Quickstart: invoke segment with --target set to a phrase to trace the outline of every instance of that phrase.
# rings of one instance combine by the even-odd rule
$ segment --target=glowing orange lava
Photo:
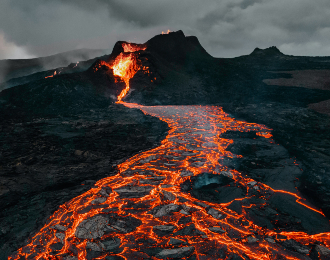
[[[53,74],[54,75],[47,76],[44,78],[50,78],[54,77],[58,75],[60,75],[61,71],[62,73],[63,68],[58,68],[60,69],[55,70]]]
[[[44,77],[46,78],[50,78],[56,76],[57,72],[58,71],[54,71],[54,74],[49,76]]]
[[[330,233],[311,235],[301,232],[277,232],[259,226],[247,219],[245,209],[240,215],[228,207],[232,202],[219,204],[199,200],[183,190],[182,185],[194,176],[207,172],[216,175],[225,175],[230,177],[236,185],[246,188],[246,196],[235,200],[241,200],[254,196],[250,189],[258,191],[260,196],[267,197],[271,192],[286,192],[273,190],[268,186],[257,182],[252,189],[251,184],[254,180],[243,176],[239,171],[229,169],[218,162],[220,158],[241,158],[226,149],[234,141],[220,136],[227,131],[255,132],[266,138],[271,138],[271,129],[262,125],[238,121],[223,112],[220,107],[210,106],[165,106],[147,107],[134,104],[121,103],[129,107],[141,109],[145,114],[154,116],[166,122],[170,128],[167,136],[157,148],[137,154],[118,166],[119,174],[99,180],[92,189],[64,204],[50,217],[47,223],[31,240],[29,244],[17,251],[10,259],[67,259],[61,256],[73,257],[68,259],[87,259],[91,249],[100,254],[94,259],[103,259],[107,256],[116,255],[128,260],[133,259],[164,259],[164,254],[177,247],[168,243],[171,237],[183,241],[181,248],[195,254],[197,260],[230,259],[234,255],[247,259],[305,259],[270,239],[281,235],[294,239],[305,245],[313,243],[323,243],[326,247],[330,246]],[[120,250],[116,251],[107,250],[107,243],[113,245],[116,241],[120,241]],[[158,253],[149,258],[150,248],[159,248]],[[296,194],[286,193],[300,199]],[[54,244],[64,246],[56,249]],[[161,233],[169,228],[169,233]],[[180,258],[188,260],[188,255]],[[224,252],[225,256],[221,255],[220,249]],[[252,239],[254,243],[246,242]]]
[[[124,53],[120,53],[116,58],[113,65],[112,64],[113,74],[117,76],[118,76],[124,81],[126,86],[125,88],[120,94],[117,98],[119,103],[122,99],[128,92],[130,88],[129,84],[129,80],[133,77],[140,68],[138,64],[137,59],[133,52],[146,49],[146,47],[139,45],[127,43],[123,43],[122,46],[124,50]],[[130,52],[127,55],[126,52]]]
[[[135,52],[137,51],[144,50],[147,48],[143,45],[134,44],[128,43],[123,43],[122,46],[124,50],[124,52]]]

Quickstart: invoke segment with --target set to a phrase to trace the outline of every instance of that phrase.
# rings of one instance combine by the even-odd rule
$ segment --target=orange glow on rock
[[[223,259],[223,257],[206,254],[211,250],[215,253],[218,248],[224,248],[228,260],[233,253],[245,259],[303,259],[295,252],[287,250],[278,243],[272,242],[279,235],[295,240],[305,245],[323,243],[326,247],[330,247],[330,233],[312,235],[302,232],[280,232],[260,227],[248,219],[244,209],[252,206],[246,206],[240,214],[230,209],[230,204],[235,201],[240,201],[254,196],[249,190],[257,187],[261,197],[276,192],[285,193],[302,201],[298,194],[272,189],[268,186],[246,177],[236,170],[231,170],[219,164],[219,159],[224,157],[233,158],[241,157],[226,150],[233,140],[221,138],[221,134],[230,131],[250,132],[254,131],[271,142],[271,130],[265,126],[236,120],[225,113],[220,107],[210,106],[159,106],[149,107],[121,102],[127,107],[140,109],[146,114],[156,117],[166,122],[170,128],[168,134],[159,147],[137,154],[117,166],[119,171],[116,175],[99,180],[92,189],[64,204],[50,217],[46,225],[33,237],[28,245],[18,250],[16,254],[8,259],[15,260],[35,257],[32,259],[61,259],[61,255],[78,256],[78,259],[87,259],[87,250],[92,247],[99,248],[101,255],[98,260],[114,254],[127,259],[144,259],[148,257],[146,250],[151,248],[170,249],[176,248],[169,244],[169,239],[172,238],[183,241],[193,250],[197,259]],[[231,202],[219,204],[197,199],[188,192],[182,190],[182,185],[192,177],[205,172],[220,175],[229,176],[235,185],[246,188],[246,195]],[[120,241],[122,251],[115,253],[101,249],[107,239]],[[56,252],[52,248],[53,243],[63,243],[63,248]],[[160,255],[154,255],[150,259],[166,259]],[[128,226],[137,223],[133,228]],[[167,230],[171,231],[167,234],[163,234]]]
[[[135,52],[137,51],[144,50],[147,48],[143,45],[134,44],[128,43],[123,43],[122,46],[124,50],[124,52]]]
[[[164,34],[168,34],[172,31],[168,30],[167,31],[167,32],[162,31],[162,35]]]
[[[44,77],[46,78],[50,78],[56,76],[57,72],[58,71],[54,71],[54,74],[49,76]]]
[[[114,75],[118,76],[124,81],[126,86],[125,88],[120,94],[117,98],[119,103],[122,99],[128,92],[130,88],[129,84],[129,80],[133,77],[140,68],[140,66],[136,57],[133,52],[146,49],[146,47],[139,45],[127,43],[123,43],[122,46],[124,50],[125,53],[120,53],[116,58],[112,66],[113,72]],[[126,52],[130,52],[127,55]]]
[[[120,77],[125,83],[126,84],[126,88],[122,91],[118,97],[118,102],[120,102],[125,95],[126,95],[129,90],[129,81],[135,74],[138,70],[139,68],[137,64],[136,59],[133,54],[126,55],[122,53],[120,53],[117,57],[112,67],[113,69],[113,74]]]

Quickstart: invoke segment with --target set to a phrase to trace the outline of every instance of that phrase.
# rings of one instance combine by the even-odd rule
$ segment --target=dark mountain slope
[[[75,63],[79,61],[83,61],[91,59],[106,54],[109,50],[85,49],[81,49],[79,50],[75,50],[44,57],[30,59],[0,60],[0,83],[7,81],[11,79],[25,76],[42,71],[45,71],[61,67],[65,67],[72,63]]]

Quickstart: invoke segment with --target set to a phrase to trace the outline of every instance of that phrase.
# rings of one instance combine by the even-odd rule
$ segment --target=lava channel
[[[329,233],[312,235],[302,232],[294,232],[276,231],[259,226],[247,218],[245,208],[240,214],[230,208],[230,203],[217,203],[200,200],[193,196],[183,185],[205,173],[229,179],[234,186],[242,187],[246,194],[240,200],[256,196],[266,200],[277,191],[264,184],[257,182],[251,186],[252,179],[246,177],[236,170],[229,169],[218,162],[220,158],[234,159],[242,157],[226,150],[233,140],[220,137],[227,131],[254,132],[267,141],[273,142],[270,129],[262,125],[235,120],[218,107],[212,106],[157,106],[149,107],[124,103],[127,107],[140,109],[146,114],[154,116],[166,122],[170,128],[168,134],[159,147],[138,154],[118,165],[118,174],[99,180],[92,189],[64,204],[50,217],[44,227],[36,233],[29,243],[14,254],[9,259],[120,259],[196,259],[200,260],[211,259],[308,259],[308,244],[322,244],[325,248],[330,246]],[[287,249],[279,243],[286,238],[299,242],[305,255]]]

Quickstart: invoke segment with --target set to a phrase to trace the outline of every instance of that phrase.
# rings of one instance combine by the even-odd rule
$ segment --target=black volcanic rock
[[[239,214],[246,209],[248,219],[257,222],[260,227],[266,227],[313,233],[329,230],[330,204],[330,116],[319,114],[307,108],[308,104],[330,99],[330,91],[278,85],[266,85],[263,80],[283,78],[281,71],[294,70],[330,70],[330,57],[295,57],[282,54],[275,46],[262,50],[257,48],[251,54],[231,59],[219,59],[211,57],[199,43],[196,37],[187,37],[180,31],[163,35],[158,35],[146,42],[147,50],[134,53],[146,70],[138,71],[130,81],[131,90],[124,100],[149,105],[208,105],[212,104],[220,106],[237,119],[263,124],[272,129],[272,140],[257,136],[254,132],[245,135],[230,133],[219,138],[235,139],[228,151],[245,156],[226,163],[228,168],[238,170],[243,176],[252,178],[257,181],[247,187],[232,184],[227,178],[221,178],[191,190],[193,183],[186,181],[182,185],[181,189],[207,201],[218,202],[229,202],[237,198],[257,193],[260,188],[257,183],[261,182],[273,188],[296,192],[297,188],[304,193],[307,203],[321,208],[326,217],[297,204],[294,198],[269,192],[270,204],[266,205],[263,200],[240,200],[232,202],[228,208]],[[116,173],[115,165],[133,154],[158,144],[167,128],[165,124],[134,110],[129,110],[113,103],[117,95],[124,87],[124,83],[113,75],[113,71],[100,60],[94,61],[89,69],[75,73],[72,66],[67,70],[69,74],[43,79],[33,76],[28,83],[0,92],[1,149],[0,158],[1,176],[0,205],[2,209],[0,217],[0,258],[15,250],[44,223],[46,218],[61,204],[89,189],[97,179]],[[177,204],[173,203],[164,206],[159,206],[148,212],[159,219],[181,210]],[[192,224],[177,231],[174,235],[205,235]],[[111,63],[122,50],[122,42],[118,42],[107,60]],[[224,217],[205,204],[195,202],[216,219]],[[230,238],[241,239],[239,233],[220,226]],[[291,241],[285,246],[292,250],[296,245]],[[180,225],[189,221],[189,217],[181,220]],[[89,209],[103,206],[94,204]]]
[[[72,76],[64,75],[58,77],[42,80],[38,82],[33,82],[23,85],[18,86],[5,90],[0,93],[0,97],[5,103],[4,109],[8,110],[17,109],[21,110],[25,112],[34,113],[42,115],[51,114],[59,114],[77,112],[92,108],[102,107],[104,108],[111,104],[104,96],[97,94],[97,91],[90,87],[91,86],[78,75]]]
[[[198,47],[190,48],[188,38],[181,31],[166,35],[159,35],[148,41],[148,49],[139,55],[143,65],[149,67],[150,73],[147,75],[140,71],[130,80],[131,90],[125,98],[126,101],[149,105],[202,104],[216,104],[224,107],[225,111],[229,111],[234,115],[251,122],[261,123],[274,129],[274,139],[287,150],[286,157],[295,156],[301,161],[300,170],[294,169],[293,172],[300,181],[290,183],[298,186],[308,197],[322,208],[325,214],[329,217],[330,208],[329,161],[330,155],[327,151],[329,146],[329,117],[318,114],[306,108],[308,104],[315,103],[330,99],[330,91],[324,90],[285,86],[269,86],[264,83],[263,79],[275,79],[279,77],[290,78],[286,73],[285,77],[278,71],[295,70],[330,70],[330,57],[299,57],[284,55],[275,47],[254,50],[251,54],[231,59],[218,59],[196,53],[203,53]],[[248,160],[241,164],[237,161],[232,167],[239,167],[255,177],[266,179],[268,169],[276,174],[276,169],[272,170],[266,165],[272,166],[269,162],[276,160],[280,162],[279,158],[265,158],[257,160],[265,166],[260,175],[260,170],[253,169],[249,164]],[[266,181],[275,184],[277,188],[287,188],[289,184],[279,179]],[[290,166],[285,166],[284,172],[290,172]],[[294,174],[285,175],[289,177]]]
[[[83,52],[86,50],[81,50],[81,56],[72,56],[76,58],[73,63],[69,63],[69,60],[64,55],[70,55],[71,52],[54,55],[54,58],[50,57],[33,59],[27,60],[0,60],[0,69],[4,70],[1,66],[5,67],[11,62],[14,64],[9,65],[13,71],[9,72],[5,69],[7,76],[2,80],[6,81],[0,84],[0,91],[5,89],[35,81],[41,80],[54,74],[55,72],[62,75],[66,74],[77,73],[85,71],[97,60],[103,60],[105,61],[109,59],[109,55],[105,55],[96,57],[92,56],[90,55],[94,52],[87,52],[84,56]],[[95,55],[99,54],[106,53],[106,51],[101,51],[103,52],[95,52]],[[94,57],[89,59],[88,57]]]
[[[118,56],[121,52],[124,52],[124,49],[122,45],[125,42],[123,41],[118,41],[114,46],[109,58],[108,61],[112,60]]]
[[[170,32],[167,34],[158,35],[152,38],[146,42],[147,49],[145,50],[154,53],[155,53],[161,57],[168,62],[180,64],[184,65],[188,57],[201,58],[212,58],[200,44],[197,38],[193,36],[187,37],[184,34],[180,29],[179,31],[175,32]]]
[[[275,46],[273,46],[265,49],[255,48],[253,52],[249,55],[252,56],[257,56],[272,57],[274,58],[276,56],[284,56],[284,54]]]
[[[59,206],[90,189],[97,180],[117,173],[116,165],[135,154],[141,151],[157,146],[164,137],[167,130],[167,124],[155,118],[145,115],[140,111],[115,104],[110,106],[108,102],[104,108],[101,103],[96,103],[93,107],[86,101],[82,109],[65,111],[61,110],[61,103],[53,104],[56,113],[50,114],[45,110],[35,111],[25,111],[13,106],[0,107],[1,114],[0,121],[0,169],[0,209],[0,259],[6,259],[13,251],[22,246],[29,237],[43,226],[47,219]],[[98,208],[103,205],[94,204],[90,208]],[[112,190],[106,190],[109,194]],[[71,98],[78,98],[73,95]]]
[[[43,57],[28,59],[0,60],[0,69],[1,73],[5,72],[5,74],[0,74],[1,83],[10,79],[22,77],[30,75],[38,72],[45,71],[62,67],[68,66],[72,63],[80,62],[92,59],[95,57],[99,57],[103,55],[108,52],[108,50],[86,49],[81,49],[77,50],[69,51],[45,57]]]
[[[0,92],[0,99],[6,104],[3,109],[10,110],[14,108],[23,111],[41,115],[77,113],[94,108],[105,108],[115,101],[120,93],[125,87],[125,83],[118,77],[113,75],[113,71],[109,67],[104,65],[104,61],[98,60],[85,72],[60,75],[40,80],[30,82],[26,84],[13,87]]]
[[[111,67],[102,60],[96,60],[94,63],[86,72],[82,73],[83,77],[90,83],[90,88],[95,89],[98,95],[106,98],[109,102],[113,102],[117,101],[117,97],[126,86],[123,80],[119,76],[115,76]]]
[[[124,100],[143,104],[164,104],[168,103],[177,104],[192,104],[200,102],[206,103],[211,101],[207,93],[207,87],[208,81],[204,79],[213,71],[216,60],[206,52],[199,42],[197,38],[192,36],[186,37],[181,31],[156,36],[145,43],[147,49],[139,54],[138,57],[144,67],[148,67],[148,74],[140,70],[135,75],[130,81],[131,90]]]

